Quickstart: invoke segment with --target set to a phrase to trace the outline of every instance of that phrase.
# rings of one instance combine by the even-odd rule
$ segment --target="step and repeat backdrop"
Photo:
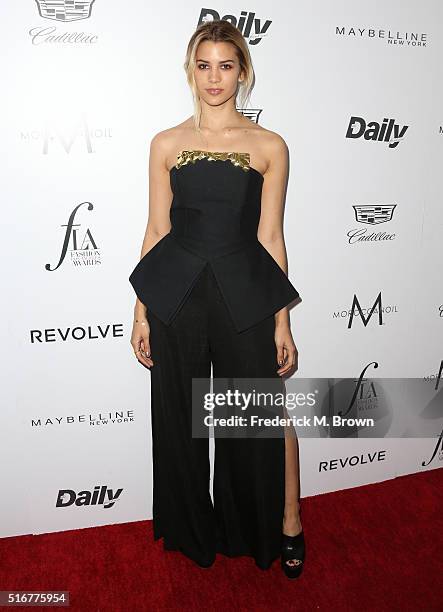
[[[285,232],[290,277],[302,299],[291,311],[292,332],[299,352],[299,368],[292,378],[302,377],[340,389],[340,380],[354,381],[353,415],[375,417],[377,435],[358,423],[338,438],[319,426],[318,435],[300,436],[301,494],[306,497],[443,466],[442,370],[443,366],[443,293],[441,277],[443,217],[443,85],[440,77],[443,46],[443,8],[439,0],[408,1],[318,0],[197,3],[96,0],[24,0],[2,4],[2,187],[3,203],[2,396],[0,439],[0,536],[50,532],[152,518],[152,480],[150,410],[150,372],[135,360],[130,342],[135,296],[127,278],[138,260],[148,215],[148,157],[150,141],[156,133],[179,123],[192,114],[192,99],[183,68],[187,42],[199,22],[220,18],[233,22],[247,39],[257,76],[249,107],[238,109],[259,124],[284,136],[290,150],[290,173],[285,212]],[[394,412],[382,379],[399,379],[396,398],[401,397],[405,410]]]

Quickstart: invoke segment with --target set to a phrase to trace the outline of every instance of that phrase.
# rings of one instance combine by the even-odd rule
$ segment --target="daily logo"
[[[351,139],[358,139],[363,138],[364,140],[388,143],[388,148],[395,149],[403,139],[409,126],[405,125],[401,126],[395,122],[395,119],[384,118],[382,122],[370,121],[366,123],[364,118],[356,116],[351,116],[348,126],[345,137]]]
[[[115,490],[111,489],[106,486],[101,486],[99,485],[94,487],[93,491],[84,490],[77,493],[73,490],[69,489],[59,490],[56,501],[56,507],[60,508],[64,508],[72,506],[86,506],[101,505],[106,509],[111,508],[119,498],[123,490],[122,488]]]
[[[267,33],[272,22],[271,20],[263,20],[259,18],[256,18],[256,13],[253,12],[241,11],[239,18],[231,14],[227,14],[222,17],[216,10],[208,8],[202,8],[200,14],[198,21],[197,26],[205,22],[219,19],[228,21],[238,28],[250,45],[257,45]]]
[[[44,268],[48,271],[55,271],[61,266],[69,249],[72,265],[81,266],[101,265],[100,253],[91,231],[89,227],[84,229],[80,223],[73,223],[77,212],[82,206],[87,205],[87,211],[93,211],[93,204],[90,202],[83,202],[75,207],[71,213],[67,224],[60,227],[66,227],[66,229],[59,261],[55,267],[51,269],[51,264],[47,263]]]

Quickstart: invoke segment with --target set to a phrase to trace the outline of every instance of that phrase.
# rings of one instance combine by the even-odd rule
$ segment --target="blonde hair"
[[[187,76],[187,80],[192,92],[194,105],[194,124],[197,131],[200,131],[201,107],[194,76],[194,72],[196,64],[196,54],[199,44],[204,41],[223,42],[227,42],[234,45],[240,65],[240,70],[244,75],[243,80],[239,83],[239,87],[237,93],[241,107],[245,107],[248,104],[255,81],[255,76],[251,58],[247,42],[239,30],[229,22],[224,20],[213,20],[202,24],[196,29],[188,43],[184,67]]]

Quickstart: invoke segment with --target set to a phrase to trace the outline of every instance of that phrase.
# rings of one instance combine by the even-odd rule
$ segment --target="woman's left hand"
[[[275,333],[274,337],[277,350],[277,362],[280,367],[277,372],[280,376],[289,372],[296,364],[298,357],[298,352],[292,337],[292,334],[289,325],[286,324],[282,325],[276,325]]]

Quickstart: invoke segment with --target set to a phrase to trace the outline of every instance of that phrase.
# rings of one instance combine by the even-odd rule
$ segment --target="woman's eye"
[[[228,64],[222,64],[221,67],[223,67],[225,69],[232,69],[232,65]],[[199,64],[197,65],[199,69],[203,69],[208,67],[208,65],[204,64]]]

